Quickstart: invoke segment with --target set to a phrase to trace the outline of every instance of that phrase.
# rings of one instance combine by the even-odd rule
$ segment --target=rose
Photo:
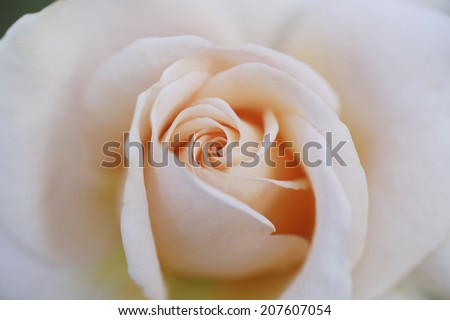
[[[2,185],[2,252],[8,257],[2,271],[2,283],[11,283],[1,291],[9,296],[81,296],[101,294],[88,285],[78,290],[73,286],[73,275],[103,257],[114,241],[121,175],[97,168],[100,145],[126,131],[134,113],[136,123],[141,117],[135,110],[136,97],[161,78],[161,72],[173,62],[194,55],[194,38],[160,39],[164,46],[133,51],[133,41],[144,37],[195,34],[219,44],[253,42],[274,47],[305,61],[327,79],[342,101],[342,118],[351,132],[368,178],[370,208],[366,235],[364,213],[364,198],[355,199],[352,195],[364,191],[349,137],[338,120],[328,109],[315,106],[322,113],[297,127],[280,117],[275,117],[294,141],[308,135],[295,134],[313,124],[320,124],[319,133],[329,130],[349,140],[350,167],[306,168],[316,201],[314,234],[305,262],[293,279],[285,279],[283,288],[274,288],[275,280],[265,277],[262,285],[272,295],[284,290],[282,297],[350,297],[352,287],[354,297],[377,297],[398,282],[433,251],[435,256],[415,273],[439,275],[432,270],[445,270],[437,249],[448,237],[448,190],[442,187],[429,194],[430,186],[444,186],[450,180],[447,171],[448,147],[442,144],[442,137],[448,136],[448,112],[446,106],[448,63],[448,17],[411,6],[378,2],[361,5],[353,2],[337,7],[333,2],[257,4],[251,2],[219,4],[192,2],[183,16],[179,16],[175,1],[158,5],[150,1],[107,2],[97,1],[88,5],[82,1],[70,1],[54,5],[38,15],[21,20],[3,40],[0,55],[2,73],[1,104],[9,118],[1,127],[4,149],[3,183],[13,181],[8,186]],[[136,211],[126,211],[130,202],[124,202],[122,229],[130,274],[149,296],[160,297],[164,286],[174,282],[173,277],[163,280],[148,261],[156,261],[148,224],[135,219]],[[144,189],[153,198],[152,189],[161,192],[158,185],[147,191],[137,183],[144,177],[130,167],[124,199],[133,187],[138,189],[132,195],[145,199]],[[301,64],[281,55],[276,59],[276,71],[295,77],[291,72]],[[330,100],[308,78],[291,80],[309,88],[330,105]],[[49,283],[47,291],[28,293],[30,283],[41,279]],[[224,281],[217,287],[223,292],[238,287],[236,282]],[[13,275],[8,274],[14,267],[27,265],[27,269]],[[156,244],[166,246],[164,234],[154,237]],[[184,44],[177,50],[169,51],[171,42]],[[50,260],[52,266],[42,263],[36,256]],[[247,283],[242,287],[253,288],[261,283]],[[312,105],[308,103],[300,109],[305,113]],[[335,177],[325,183],[317,177]],[[131,130],[132,137],[137,138],[136,125]],[[249,82],[260,80],[250,73]],[[99,20],[98,12],[110,12]],[[165,200],[162,195],[149,205]],[[293,22],[285,29],[287,17]],[[432,125],[423,122],[426,114]],[[251,61],[261,62],[251,53]],[[331,243],[341,250],[330,250]],[[275,91],[285,92],[282,85]]]
[[[328,268],[326,261],[335,254],[347,255],[347,220],[352,209],[354,221],[363,220],[366,209],[365,177],[354,149],[349,147],[345,158],[349,168],[305,168],[309,180],[300,167],[286,168],[280,158],[272,158],[278,165],[272,167],[262,163],[247,168],[236,162],[245,158],[238,148],[230,167],[214,167],[203,163],[208,151],[192,151],[200,165],[186,163],[189,169],[176,166],[175,158],[187,159],[187,150],[170,151],[168,166],[157,168],[148,164],[139,169],[139,153],[130,151],[130,167],[126,182],[121,220],[122,233],[130,274],[149,297],[165,298],[163,281],[159,270],[187,276],[214,279],[222,283],[255,277],[276,278],[295,272],[305,259],[315,224],[316,243],[311,248],[310,257],[286,294],[290,297],[324,296],[322,282],[334,283],[327,294],[344,295],[350,289],[346,284],[347,264],[333,265],[338,277],[320,272],[322,279],[315,279],[305,293],[306,284],[316,277],[318,264]],[[182,141],[188,141],[187,136],[196,133],[195,142],[202,144],[213,141],[223,141],[224,149],[234,141],[245,142],[261,141],[266,133],[273,142],[281,137],[293,143],[297,149],[307,141],[321,142],[329,129],[344,142],[351,139],[331,108],[336,108],[336,100],[330,88],[316,74],[294,59],[256,46],[215,47],[199,39],[178,37],[163,39],[146,39],[131,45],[105,63],[93,81],[96,97],[99,87],[107,85],[106,91],[116,91],[115,85],[105,81],[119,61],[140,52],[155,52],[155,48],[164,48],[166,60],[170,60],[170,51],[180,55],[181,48],[189,48],[188,57],[179,59],[165,69],[159,81],[139,96],[130,135],[133,142],[151,141],[154,145],[149,156],[158,157],[155,162],[160,164],[163,157],[162,142],[173,142],[178,133]],[[354,230],[351,258],[357,260],[362,242]],[[139,65],[147,65],[155,58],[155,54],[145,56]],[[301,185],[310,180],[314,187],[316,207],[311,188]],[[133,74],[140,71],[127,69]],[[352,185],[345,183],[350,177]]]

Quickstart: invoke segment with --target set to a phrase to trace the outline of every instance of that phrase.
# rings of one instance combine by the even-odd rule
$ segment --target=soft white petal
[[[368,240],[363,257],[354,273],[355,285],[355,297],[368,298],[378,296],[395,284],[447,238],[450,227],[450,189],[446,186],[450,185],[450,148],[447,140],[450,135],[450,19],[443,14],[400,3],[377,1],[350,1],[339,4],[333,1],[315,1],[303,13],[284,46],[285,50],[308,63],[323,75],[339,93],[342,101],[344,123],[350,128],[368,178],[370,203]]]
[[[270,47],[274,47],[282,39],[283,35],[290,27],[293,22],[296,21],[298,12],[302,1],[296,0],[279,0],[275,1],[271,0],[221,0],[228,8],[235,20],[240,32],[242,32],[245,43],[255,43]]]
[[[431,8],[437,10],[439,10],[448,14],[450,14],[450,1],[448,0],[400,0],[406,2],[413,4],[420,5],[427,8]]]
[[[75,280],[76,269],[61,268],[37,257],[22,247],[18,247],[17,242],[12,240],[2,229],[0,232],[0,250],[2,263],[0,265],[0,298],[5,299],[50,299],[54,298],[67,299],[73,299],[85,297],[87,300],[92,292],[92,288],[88,288],[87,292],[83,292],[83,285]]]
[[[450,237],[444,243],[428,256],[424,260],[411,274],[410,276],[423,294],[434,299],[450,299]]]
[[[0,228],[0,299],[114,299],[137,298],[141,297],[135,288],[134,284],[127,274],[125,260],[121,252],[114,252],[105,260],[88,268],[81,268],[77,266],[64,266],[44,259],[35,255],[9,236],[7,232]]]

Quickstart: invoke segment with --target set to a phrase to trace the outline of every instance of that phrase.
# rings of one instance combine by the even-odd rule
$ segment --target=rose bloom
[[[156,0],[72,0],[56,2],[39,13],[25,16],[15,23],[0,42],[1,171],[0,200],[0,296],[4,298],[166,298],[243,299],[450,298],[450,18],[445,13],[446,2],[434,1],[434,9],[405,1],[356,1]],[[269,144],[293,143],[284,154],[276,147],[268,151],[259,143],[252,152],[261,159],[270,154],[274,167],[262,161],[250,166],[241,165],[250,158],[239,148],[223,153],[232,143],[261,142],[267,136]],[[310,141],[320,145],[309,154],[311,161],[322,161],[320,165],[285,166]],[[108,169],[105,147],[108,142],[123,142],[124,132],[129,139],[116,148],[122,164]],[[212,153],[209,147],[191,150],[177,144],[177,138],[206,146],[210,143],[220,147]],[[338,148],[344,164],[334,159],[328,164],[329,148]],[[232,165],[207,165],[232,155]],[[165,166],[154,166],[149,160],[160,162],[167,155]],[[331,134],[332,146],[326,145]]]

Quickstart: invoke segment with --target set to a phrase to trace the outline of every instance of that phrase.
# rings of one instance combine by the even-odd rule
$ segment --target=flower
[[[123,240],[131,275],[149,297],[163,297],[164,287],[160,269],[173,273],[223,281],[234,281],[260,276],[270,277],[298,270],[308,253],[308,247],[314,233],[315,240],[309,257],[292,288],[291,297],[314,295],[323,296],[323,283],[334,284],[328,294],[339,295],[349,291],[347,259],[338,259],[343,263],[334,265],[334,274],[318,272],[319,265],[329,269],[327,262],[334,255],[348,255],[347,240],[351,209],[355,223],[365,218],[367,204],[365,177],[354,148],[349,147],[344,158],[349,162],[345,168],[299,167],[287,168],[281,155],[272,157],[275,165],[246,159],[244,149],[228,150],[231,165],[226,165],[225,156],[208,158],[204,144],[211,142],[221,143],[224,151],[234,142],[242,144],[263,140],[263,135],[267,135],[270,141],[293,141],[294,150],[308,141],[321,142],[325,139],[325,131],[329,130],[342,140],[351,140],[347,130],[334,113],[337,101],[331,90],[317,74],[296,60],[261,47],[253,46],[217,47],[195,38],[176,37],[162,39],[146,39],[133,44],[106,62],[92,88],[100,88],[119,61],[140,52],[162,48],[162,54],[168,60],[172,51],[178,55],[186,46],[194,51],[188,57],[177,60],[164,70],[160,80],[139,96],[130,135],[133,143],[150,141],[154,144],[148,156],[159,158],[154,163],[162,163],[164,150],[161,144],[174,142],[176,135],[187,143],[191,134],[195,134],[194,143],[198,142],[198,151],[193,150],[195,162],[188,164],[189,151],[176,145],[165,166],[139,165],[139,152],[130,151],[130,165],[124,195],[124,204],[121,218]],[[362,249],[359,231],[351,230],[352,259],[356,260]],[[140,67],[155,59],[155,55],[141,55]],[[187,168],[176,165],[176,157],[186,161]],[[261,147],[254,152],[260,155],[272,152]],[[117,91],[116,87],[107,81],[108,91]],[[304,293],[305,285],[320,274]],[[345,179],[352,179],[352,185],[347,185]],[[141,71],[128,69],[127,74]]]
[[[13,297],[114,297],[130,283],[116,258],[105,258],[109,252],[125,252],[129,275],[148,298],[174,297],[180,284],[193,289],[206,285],[201,297],[366,298],[380,297],[416,268],[411,281],[419,291],[424,287],[420,279],[445,273],[446,242],[449,237],[449,183],[448,162],[450,153],[444,137],[449,136],[449,18],[443,14],[404,3],[350,1],[338,5],[330,1],[190,1],[103,1],[74,0],[56,3],[36,15],[25,16],[11,28],[0,44],[0,102],[6,116],[2,118],[3,159],[0,210],[2,253],[8,258],[0,271],[3,295]],[[111,141],[120,141],[124,132],[129,132],[129,143],[143,142],[146,155],[163,156],[165,143],[173,142],[177,134],[201,145],[213,141],[221,149],[233,141],[258,143],[266,134],[272,142],[292,141],[294,153],[310,141],[326,144],[326,133],[331,132],[334,141],[346,141],[341,153],[346,165],[288,168],[263,164],[243,169],[236,166],[209,168],[206,162],[219,160],[224,154],[205,155],[205,148],[197,152],[193,166],[184,150],[171,146],[167,166],[158,169],[146,162],[140,167],[140,149],[129,149],[127,170],[100,167],[102,145]],[[442,284],[427,288],[429,294],[444,294],[449,289]],[[45,280],[47,291],[30,292],[31,285]],[[101,285],[92,280],[91,269],[105,277]],[[318,149],[314,159],[325,159],[328,148]],[[231,153],[237,160],[246,158],[238,150]],[[176,159],[188,162],[187,167],[175,166]],[[154,143],[150,154],[146,141]],[[256,154],[265,155],[258,144]]]

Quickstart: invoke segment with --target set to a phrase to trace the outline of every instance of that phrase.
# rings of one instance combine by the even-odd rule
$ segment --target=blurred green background
[[[35,12],[39,11],[54,1],[55,0],[0,0],[0,37],[2,37],[10,26],[23,15],[27,13]]]

